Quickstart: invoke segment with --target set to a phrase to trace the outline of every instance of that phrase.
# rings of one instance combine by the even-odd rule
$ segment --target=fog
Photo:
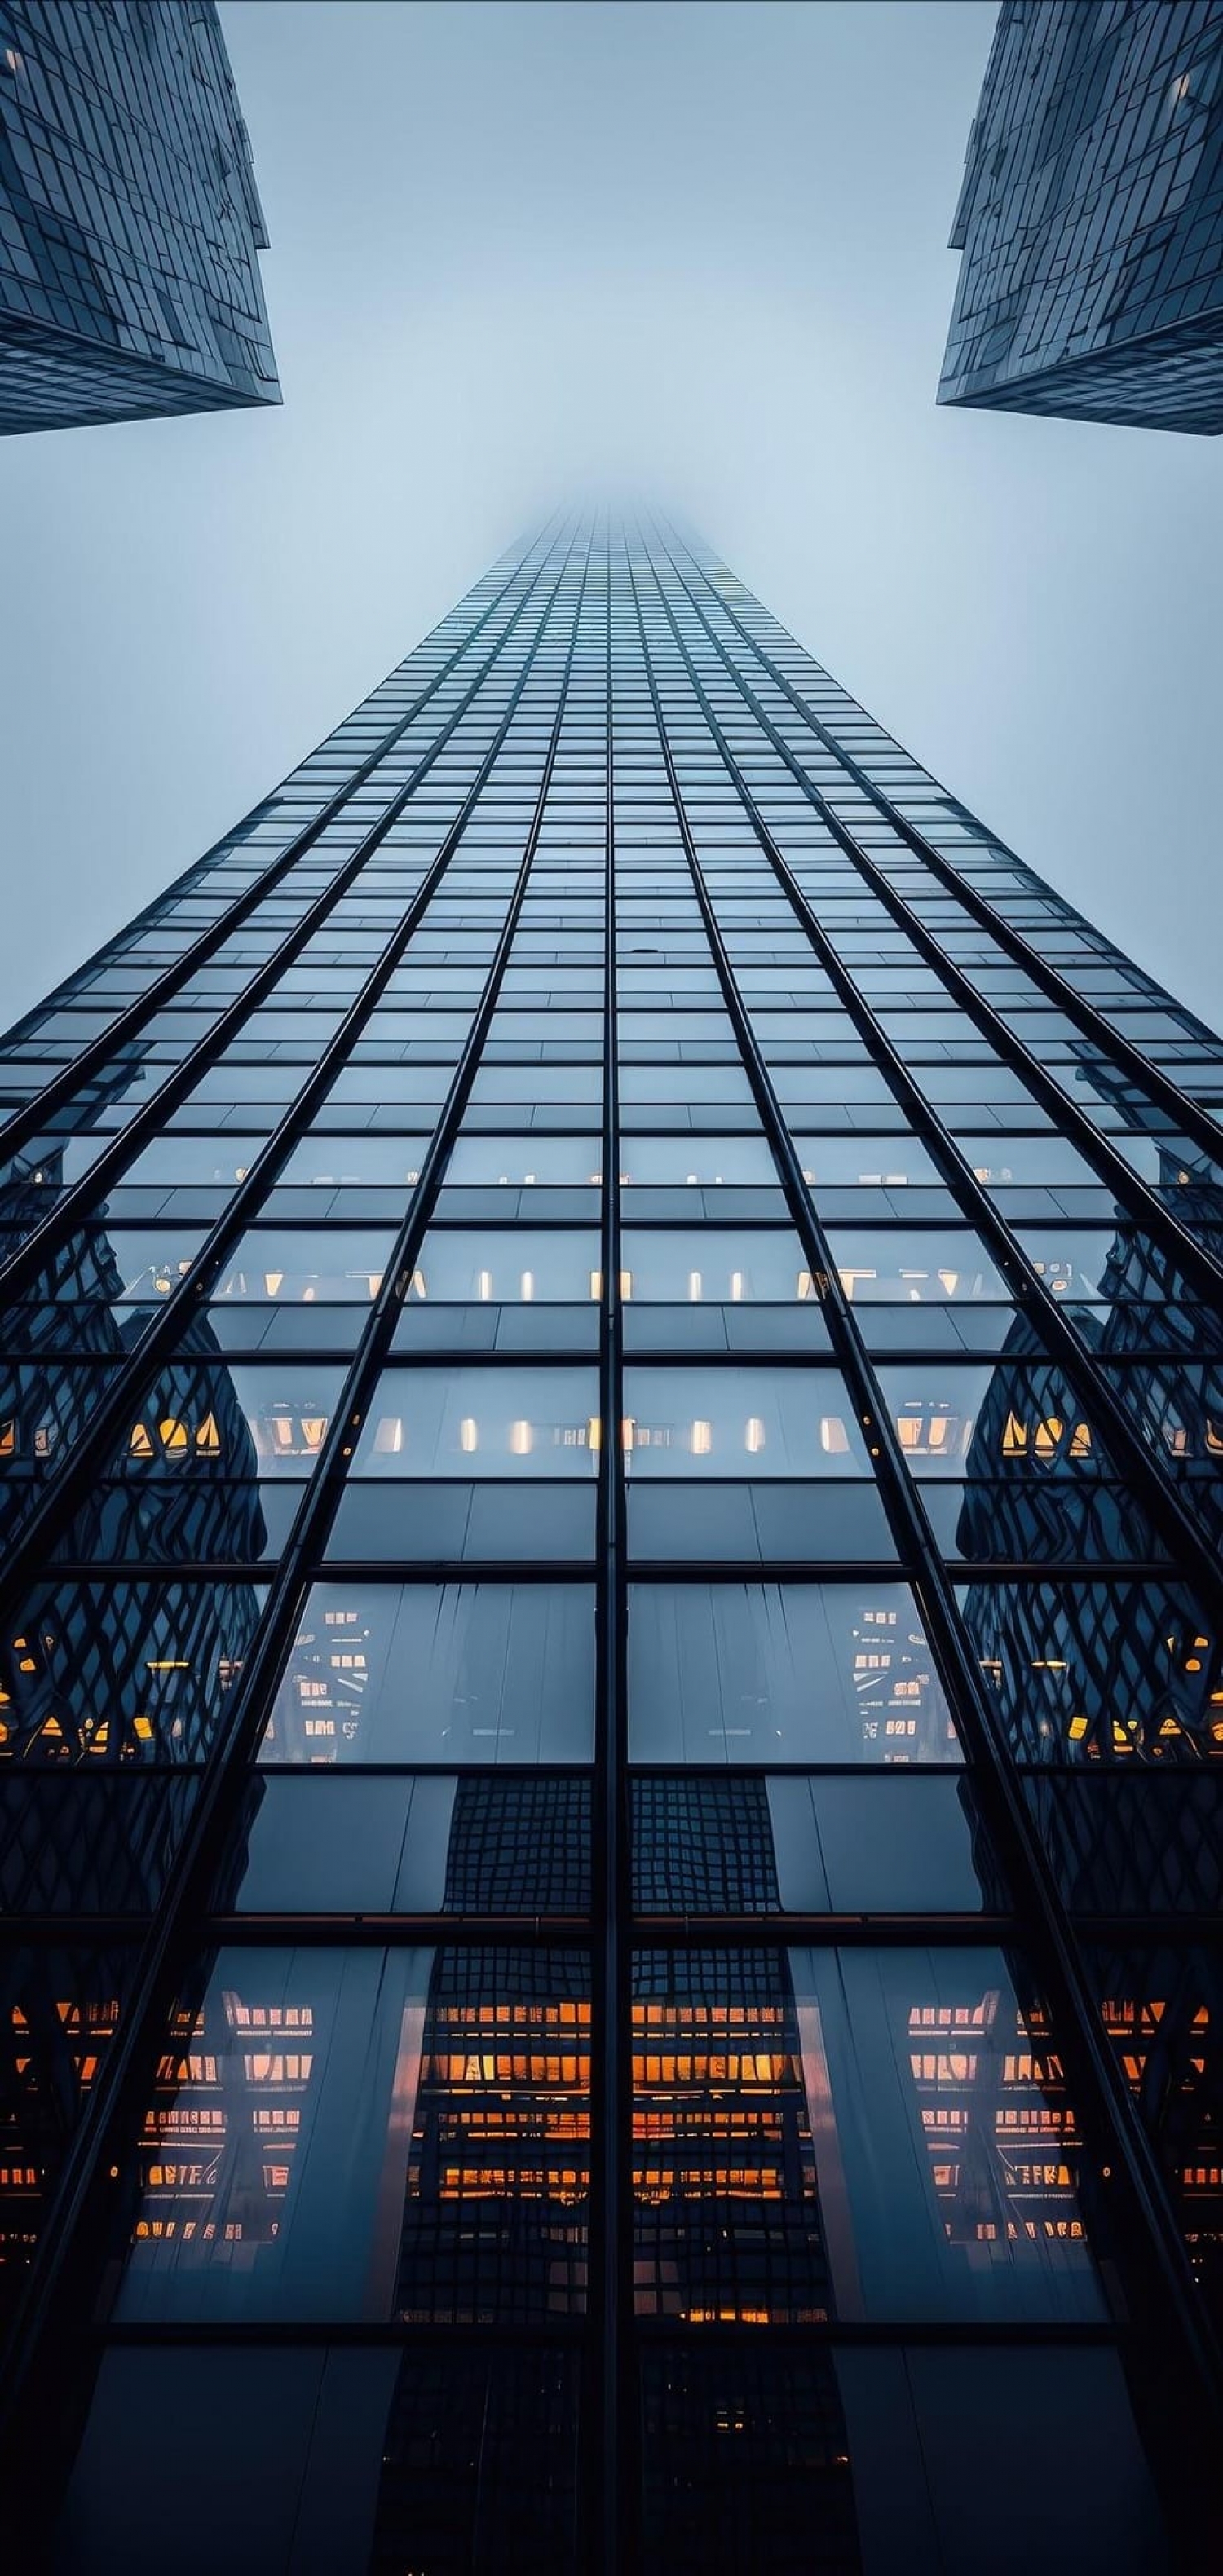
[[[647,5],[230,0],[221,13],[272,239],[262,266],[285,406],[8,439],[0,814],[7,864],[0,1020],[14,1016],[201,852],[383,675],[508,544],[559,499],[629,479],[680,511],[821,660],[957,793],[1176,991],[1212,1018],[1222,445],[1218,441],[934,406],[958,262],[946,243],[995,11],[977,0]]]

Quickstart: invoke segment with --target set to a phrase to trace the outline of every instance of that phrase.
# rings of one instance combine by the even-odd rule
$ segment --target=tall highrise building
[[[0,0],[0,434],[280,401],[257,258],[268,244],[251,159],[214,0]]]
[[[1223,5],[1214,0],[1003,0],[969,148],[950,244],[964,254],[939,391],[943,403],[1033,412],[1207,434],[1223,431]]]
[[[508,555],[289,779],[0,1046],[4,1098],[0,1881],[7,1912],[0,2077],[0,2255],[10,2333],[0,2389],[9,2518],[62,2575],[506,2575],[709,2567],[733,2576],[1183,2569],[1216,2521],[1223,2226],[1223,1983],[1212,1919],[1223,1888],[1223,1046],[922,771],[708,553],[660,523],[562,517]]]

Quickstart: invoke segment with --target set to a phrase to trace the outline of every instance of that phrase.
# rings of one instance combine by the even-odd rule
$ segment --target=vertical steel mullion
[[[1122,1203],[1197,1284],[1207,1299],[1223,1300],[1223,1265],[1153,1192],[1111,1143],[1045,1069],[985,995],[981,994],[842,819],[788,745],[728,653],[673,565],[695,616],[722,659],[752,715],[838,843],[969,1018],[976,1022],[1003,1061],[1018,1071],[1034,1097],[1074,1141]],[[659,586],[669,616],[674,614]]]
[[[296,1098],[291,1102],[179,1282],[125,1356],[112,1381],[9,1551],[0,1578],[0,1621],[20,1605],[22,1595],[106,1459],[150,1373],[170,1353],[185,1322],[198,1315],[227,1252],[274,1187],[284,1162],[348,1057],[440,886],[505,740],[525,686],[529,657],[475,780],[438,853],[381,956]],[[562,565],[527,654],[532,655],[547,624],[563,578]]]
[[[100,1192],[113,1185],[148,1138],[161,1130],[169,1113],[187,1096],[202,1073],[214,1064],[358,878],[367,861],[392,828],[469,711],[545,571],[545,557],[502,634],[464,696],[406,782],[331,881],[244,988],[77,1183],[58,1200],[41,1223],[0,1268],[0,1303],[13,1303],[94,1206]]]
[[[1152,2148],[1106,2040],[1070,1922],[962,1628],[952,1588],[919,1494],[905,1464],[853,1311],[844,1294],[730,961],[683,807],[634,576],[642,643],[681,836],[732,1024],[808,1264],[824,1281],[824,1311],[838,1362],[876,1467],[878,1485],[901,1556],[917,1569],[916,1589],[923,1622],[971,1761],[974,1781],[1005,1867],[1021,1897],[1062,2045],[1071,2061],[1075,2089],[1098,2159],[1102,2195],[1113,2212],[1132,2312],[1143,2325],[1158,2320],[1185,2370],[1178,2390],[1202,2437],[1223,2418],[1223,2368]],[[1186,2512],[1184,2426],[1167,2423],[1158,2372],[1153,2387],[1143,2379],[1140,2395],[1169,2508],[1183,2517]],[[699,704],[704,694],[681,639],[677,638]],[[1216,2503],[1217,2467],[1212,2460],[1204,2476]],[[715,742],[721,733],[705,700],[702,707]],[[736,779],[737,791],[754,820],[751,793]],[[1117,2205],[1113,2165],[1120,2176],[1124,2208]]]
[[[606,844],[602,1144],[600,1391],[601,1446],[597,1517],[596,1738],[593,1807],[595,1945],[592,2080],[597,2063],[599,2087],[592,2101],[591,2233],[590,2252],[593,2422],[587,2426],[586,2450],[598,2452],[597,2515],[588,2518],[592,2563],[610,2576],[635,2563],[639,2487],[632,2370],[633,2266],[630,1861],[626,1736],[626,1510],[622,1454],[623,1356],[621,1283],[614,805],[615,796],[612,542],[609,517],[604,540],[606,607],[604,672]]]
[[[123,2146],[134,2136],[185,1945],[207,1917],[206,1893],[292,1638],[313,1565],[326,1542],[365,1410],[381,1372],[492,1017],[534,859],[565,707],[589,565],[589,545],[555,715],[524,853],[484,990],[390,1262],[348,1373],[315,1470],[291,1529],[233,1705],[209,1753],[175,1867],[144,1936],[132,1993],[65,2161],[0,2367],[0,2462],[9,2468],[13,2493],[36,2426],[47,2427],[50,2392],[66,2383],[83,2314],[92,2308],[123,2185]],[[533,668],[529,657],[521,675],[523,689]]]
[[[1197,1589],[1223,1624],[1223,1583],[1217,1557],[1156,1455],[1135,1431],[1127,1408],[1034,1267],[1002,1215],[974,1175],[951,1132],[943,1126],[832,944],[758,808],[698,676],[692,681],[761,848],[864,1044],[928,1145],[962,1211],[998,1259],[1013,1288],[1043,1326],[1051,1355],[1063,1365],[1101,1426],[1117,1465],[1139,1492],[1150,1517],[1165,1538],[1173,1564],[1190,1569]],[[659,593],[677,638],[681,634],[660,586]]]
[[[1223,1585],[1217,1555],[1154,1449],[1135,1431],[1127,1406],[1039,1277],[1001,1213],[976,1182],[950,1131],[938,1120],[821,928],[754,800],[689,653],[678,621],[650,560],[658,594],[715,740],[760,844],[868,1046],[910,1110],[919,1112],[919,1130],[938,1154],[952,1187],[1043,1321],[1051,1348],[1084,1394],[1119,1470],[1138,1492],[1155,1526],[1162,1530],[1173,1564],[1189,1568],[1201,1596],[1223,1620]],[[837,826],[844,852],[870,882],[870,865],[847,830]],[[728,665],[754,718],[768,733],[768,721],[729,661]],[[809,781],[806,790],[825,820],[834,821]],[[888,906],[899,920],[906,909],[898,896]]]
[[[421,714],[521,576],[531,553],[545,546],[546,529],[403,717],[386,732],[376,747],[292,841],[160,977],[36,1095],[0,1125],[0,1164],[45,1129],[47,1120],[162,1009],[309,850]],[[274,789],[256,807],[127,928],[134,931],[143,920],[156,921],[163,905],[186,897],[194,875],[233,843],[234,833],[258,817],[278,790]],[[107,961],[115,948],[112,939],[49,996],[42,1011],[77,992],[80,975]],[[26,1024],[20,1020],[3,1043],[10,1043]],[[360,705],[334,731],[339,732],[361,712]]]
[[[1211,1156],[1223,1156],[1223,1128],[1162,1069],[1111,1024],[1106,1015],[1077,990],[1026,938],[901,811],[843,746],[728,603],[720,597],[707,572],[685,544],[683,550],[707,589],[801,718],[912,851],[1039,986],[1133,1080]],[[1057,894],[959,800],[932,780],[939,793],[984,843],[1032,877],[1036,890],[1057,902]]]

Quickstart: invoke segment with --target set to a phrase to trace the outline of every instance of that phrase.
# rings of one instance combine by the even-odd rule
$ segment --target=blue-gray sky
[[[995,13],[989,0],[751,0],[442,0],[227,0],[222,15],[273,243],[263,266],[285,408],[9,439],[1,713],[8,936],[0,948],[0,1020],[17,1013],[190,862],[365,693],[540,510],[581,480],[630,474],[673,500],[822,661],[1029,860],[1206,1015],[1215,1018],[1221,441],[934,407],[957,263],[945,245]]]

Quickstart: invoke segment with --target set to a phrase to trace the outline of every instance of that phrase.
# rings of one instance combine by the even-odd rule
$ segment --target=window
[[[358,1477],[458,1476],[591,1477],[597,1472],[601,1436],[597,1375],[592,1368],[451,1369],[394,1366],[383,1373],[359,1438],[352,1471]]]
[[[829,1369],[702,1369],[633,1367],[626,1371],[624,1445],[626,1471],[633,1476],[829,1477],[864,1476],[870,1472],[865,1443],[839,1376]]]
[[[622,1236],[622,1294],[626,1302],[738,1303],[816,1301],[817,1289],[797,1235],[785,1230],[703,1228],[698,1232],[627,1227]]]
[[[514,1228],[465,1231],[439,1226],[427,1233],[408,1289],[408,1302],[540,1303],[597,1301],[601,1297],[600,1238],[596,1231]]]
[[[833,1227],[827,1239],[847,1297],[855,1304],[878,1302],[910,1304],[962,1301],[1005,1300],[1008,1294],[1004,1280],[976,1236],[966,1229],[854,1231]]]
[[[821,1584],[790,1583],[638,1583],[631,1587],[629,1625],[629,1742],[631,1759],[654,1762],[803,1763],[957,1763],[960,1758],[954,1728],[911,1593],[900,1583]]]
[[[259,1759],[274,1764],[576,1762],[593,1756],[594,1633],[592,1593],[585,1585],[540,1582],[396,1585],[355,1582],[316,1585],[273,1706]]]

